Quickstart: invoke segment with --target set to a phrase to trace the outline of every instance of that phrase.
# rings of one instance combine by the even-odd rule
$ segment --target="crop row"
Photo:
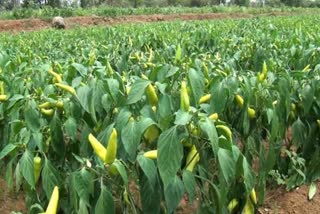
[[[224,213],[233,212],[254,213],[254,209],[263,202],[267,183],[276,181],[290,189],[305,183],[311,183],[319,178],[319,156],[320,81],[319,70],[320,48],[318,15],[231,20],[162,23],[108,27],[81,28],[63,32],[50,30],[18,34],[14,36],[0,35],[0,148],[0,158],[5,168],[5,175],[9,188],[17,190],[24,189],[29,213],[44,212],[53,194],[48,210],[54,210],[58,200],[58,210],[67,213],[126,213],[151,213],[174,212],[183,198],[191,203],[199,199],[198,210],[207,213]]]

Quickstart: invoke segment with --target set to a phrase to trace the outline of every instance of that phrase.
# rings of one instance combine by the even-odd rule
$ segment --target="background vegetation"
[[[0,18],[15,18],[38,17],[51,17],[57,15],[67,16],[90,15],[101,15],[106,16],[123,15],[138,14],[169,13],[194,12],[198,13],[209,12],[236,12],[251,11],[250,9],[238,8],[234,7],[234,6],[271,7],[275,7],[281,10],[285,7],[320,7],[320,0],[236,0],[23,0],[0,0]],[[232,6],[231,8],[221,6]],[[284,10],[292,10],[288,8]],[[268,10],[271,11],[270,7]]]

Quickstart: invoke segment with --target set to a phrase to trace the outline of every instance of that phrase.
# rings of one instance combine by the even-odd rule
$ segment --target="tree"
[[[295,7],[303,6],[303,3],[306,1],[300,0],[282,0],[281,2],[286,5],[290,6]]]
[[[250,0],[236,0],[233,2],[237,5],[242,6],[249,6],[250,4]]]

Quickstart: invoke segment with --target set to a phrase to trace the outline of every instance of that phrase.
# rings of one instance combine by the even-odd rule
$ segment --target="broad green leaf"
[[[3,68],[7,66],[7,65],[10,61],[10,55],[8,55],[4,50],[0,52],[0,68]]]
[[[72,117],[69,117],[66,121],[64,125],[66,133],[70,138],[74,140],[76,138],[77,132],[77,124],[76,120]]]
[[[15,120],[11,122],[10,121],[11,128],[12,126],[11,130],[13,134],[13,135],[17,135],[25,125],[24,125],[23,121],[19,120]]]
[[[247,161],[247,160],[244,156],[243,161],[243,173],[244,171],[243,176],[244,182],[246,189],[246,190],[248,193],[251,192],[251,191],[254,186],[255,178],[251,167]]]
[[[192,117],[192,116],[193,115],[188,112],[184,111],[180,109],[179,108],[178,112],[175,113],[176,119],[175,117],[175,122],[173,122],[177,125],[185,125],[189,123]]]
[[[5,177],[7,185],[12,192],[14,187],[13,182],[13,164],[15,160],[15,158],[12,159],[7,163],[6,168]]]
[[[312,156],[310,161],[309,162],[307,169],[306,175],[308,179],[309,180],[314,181],[320,178],[320,169],[319,165],[320,159],[320,152],[319,148],[316,148]]]
[[[168,78],[174,75],[179,71],[179,67],[174,66],[170,65],[169,67],[168,65],[168,70],[165,76],[165,78]],[[161,69],[160,72],[158,73],[161,73]]]
[[[41,174],[42,180],[42,185],[48,199],[49,198],[50,198],[53,190],[55,186],[59,186],[60,184],[60,178],[58,170],[54,167],[50,161],[46,157],[44,164]]]
[[[272,119],[274,116],[274,111],[272,109],[268,108],[267,110],[267,114],[268,124],[271,124]]]
[[[107,110],[107,112],[111,110],[113,102],[112,103],[112,99],[110,95],[109,94],[105,94],[101,97],[101,101],[102,107],[103,107],[106,112]]]
[[[143,213],[150,213],[158,214],[160,213],[160,209],[162,192],[159,179],[155,179],[157,180],[153,186],[149,181],[149,180],[145,174],[141,174],[143,175],[139,178],[140,190],[141,200]]]
[[[80,197],[79,206],[79,211],[78,209],[77,214],[89,214],[88,207],[88,205],[86,201],[81,198]]]
[[[216,128],[213,121],[212,121],[208,118],[204,119],[206,120],[201,120],[200,123],[200,127],[201,129],[208,137],[209,138],[212,149],[216,156],[218,154],[219,144],[218,145],[219,140]]]
[[[218,155],[219,167],[221,171],[223,177],[225,181],[229,186],[235,177],[236,172],[235,171],[235,161],[234,161],[232,152],[226,149],[224,149],[220,148],[218,151]]]
[[[123,181],[125,186],[128,186],[128,178],[125,166],[120,162],[122,161],[116,160],[112,163],[116,166],[117,170],[122,178]]]
[[[242,179],[243,177],[243,182],[245,187],[246,193],[249,194],[254,186],[255,182],[255,178],[252,170],[244,155],[241,154],[238,159],[237,161],[236,170],[237,170],[236,175],[241,177]]]
[[[277,156],[276,156],[277,154],[275,150],[274,145],[271,143],[269,143],[268,155],[266,159],[266,172],[268,172],[273,169],[274,165],[276,164]],[[265,150],[262,145],[261,148],[262,146],[261,150],[265,151]]]
[[[33,157],[32,153],[28,150],[25,150],[25,151],[19,162],[21,166],[20,171],[21,169],[21,173],[25,179],[31,187],[32,188],[36,187],[35,186],[34,171]]]
[[[169,185],[173,180],[174,179],[176,174],[180,168],[182,159],[183,157],[183,146],[179,139],[176,126],[173,127],[163,132],[160,136],[158,140],[158,166],[160,174],[160,175],[165,186]]]
[[[157,169],[153,160],[150,159],[145,157],[142,155],[138,155],[137,160],[141,168],[152,188],[154,187],[157,179]]]
[[[72,65],[79,73],[83,78],[87,73],[87,68],[81,64],[76,63],[72,63]]]
[[[17,102],[25,98],[23,97],[25,96],[23,96],[19,94],[15,94],[17,95],[13,95],[9,100],[9,102],[8,109],[9,109],[14,106],[17,105]]]
[[[77,193],[80,199],[84,201],[89,207],[90,203],[90,197],[93,193],[94,189],[94,184],[92,181],[93,177],[92,175],[87,169],[83,168],[78,172],[76,174],[74,184],[75,184]]]
[[[169,127],[170,123],[174,118],[171,108],[171,101],[169,96],[168,95],[164,95],[160,97],[159,102],[159,106],[161,106],[161,108],[158,108],[159,120],[159,124],[162,129],[166,129]]]
[[[301,121],[299,117],[292,125],[293,141],[294,144],[298,146],[299,146],[304,143],[305,139],[305,135],[306,127],[302,121]]]
[[[15,179],[15,183],[16,191],[17,192],[19,191],[22,183],[22,178],[23,178],[21,174],[20,167],[21,169],[20,162],[18,162],[15,169],[14,175]]]
[[[133,104],[139,101],[142,97],[145,92],[146,87],[150,84],[150,80],[138,79],[133,84],[130,91],[129,96],[128,94],[127,104]]]
[[[24,111],[24,117],[28,128],[33,131],[39,131],[40,127],[39,114],[37,110],[35,110],[35,107],[32,107],[31,104],[29,104]]]
[[[137,124],[136,130],[139,136],[140,134],[140,136],[144,133],[146,129],[152,125],[155,125],[156,124],[151,118],[143,117],[137,122],[136,126]]]
[[[119,88],[119,82],[117,80],[113,79],[107,79],[108,86],[110,94],[114,101],[118,100],[118,98],[117,97],[120,89]]]
[[[196,184],[196,181],[193,173],[188,170],[184,170],[183,173],[183,180],[184,186],[187,192],[188,192],[189,202],[191,204],[193,204],[194,200]]]
[[[50,146],[52,146],[54,151],[60,156],[63,157],[65,154],[65,146],[62,129],[62,125],[60,120],[56,113],[52,119],[50,123],[50,129],[51,141]]]
[[[176,209],[180,202],[183,196],[184,192],[184,187],[183,183],[179,177],[178,176],[174,176],[172,181],[165,187],[164,192],[168,213],[171,213]]]
[[[93,89],[88,87],[89,86],[84,86],[79,88],[78,88],[77,92],[78,98],[80,102],[81,105],[86,112],[88,112],[93,120],[94,121],[96,122],[96,115],[95,111],[94,102]]]
[[[211,92],[213,98],[212,98],[210,102],[211,112],[221,113],[224,109],[228,98],[227,94],[227,90],[226,90],[224,81],[218,81],[220,82],[215,82],[215,83],[210,92]]]
[[[188,81],[189,81],[192,93],[192,99],[195,106],[198,106],[198,103],[199,99],[205,94],[203,94],[205,86],[205,81],[204,83],[205,78],[202,72],[200,71],[196,71],[196,70],[191,68],[188,72]]]
[[[134,121],[129,121],[125,127],[121,130],[121,136],[122,142],[126,151],[129,156],[129,160],[132,162],[134,162],[136,158],[136,154],[140,141],[140,136],[137,134],[139,134],[137,131],[137,123]]]
[[[7,144],[0,153],[0,160],[7,156],[8,155],[13,151],[14,151],[17,146],[13,144],[9,143],[11,144]]]
[[[45,143],[43,139],[43,136],[41,132],[35,132],[33,133],[32,134],[32,138],[34,142],[41,152],[44,152],[45,147]]]
[[[314,97],[314,90],[315,92],[314,88],[309,85],[305,85],[307,86],[304,86],[301,92],[302,100],[303,109],[305,114],[308,114],[313,103]]]
[[[105,185],[101,185],[101,192],[96,204],[95,209],[95,214],[107,213],[106,212],[106,211],[111,214],[114,213],[115,213],[115,207],[113,197],[111,193],[106,187]]]
[[[115,125],[117,129],[118,130],[122,130],[123,128],[127,123],[132,114],[129,110],[128,108],[122,108],[119,113],[116,119],[116,125]]]

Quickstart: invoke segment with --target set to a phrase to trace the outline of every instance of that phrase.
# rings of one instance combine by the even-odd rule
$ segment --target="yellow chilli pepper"
[[[252,214],[256,213],[254,211],[254,207],[250,200],[249,199],[248,197],[245,204],[245,205],[241,213],[242,214]]]
[[[146,152],[142,155],[145,157],[150,159],[155,160],[157,159],[157,150],[153,150]]]
[[[34,171],[35,183],[37,182],[40,176],[41,168],[41,158],[37,156],[38,157],[34,157]]]
[[[45,102],[37,106],[40,108],[50,108],[51,107],[51,103],[49,102]]]
[[[258,77],[259,81],[263,81],[267,76],[267,66],[265,61],[264,61],[261,73],[259,73]]]
[[[186,163],[187,166],[186,169],[187,170],[191,172],[195,169],[194,168],[198,162],[199,162],[200,158],[199,154],[194,144],[191,148],[191,149],[187,156]]]
[[[243,98],[239,95],[237,94],[235,97],[236,102],[239,107],[242,108],[244,103],[244,102]]]
[[[211,97],[211,94],[207,94],[203,96],[199,99],[199,104],[205,103],[209,101]]]
[[[249,107],[248,108],[248,114],[250,119],[254,119],[256,117],[256,113],[254,109]]]
[[[7,95],[0,95],[0,101],[6,101],[7,99]]]
[[[257,204],[257,198],[256,193],[254,188],[253,188],[250,194],[250,197],[254,204]]]
[[[156,106],[158,102],[158,98],[155,87],[150,83],[147,87],[146,90],[146,94],[148,99],[151,106]]]
[[[63,108],[64,105],[62,101],[56,101],[56,104],[55,102],[56,107],[61,108]]]
[[[229,127],[224,125],[217,125],[216,128],[222,132],[222,136],[223,134],[231,143],[232,141],[232,133]]]
[[[105,163],[109,164],[113,163],[116,158],[117,152],[117,132],[115,128],[113,128],[112,132],[109,139],[106,153],[105,158]]]
[[[56,71],[55,73],[51,67],[48,72],[52,75],[56,82],[58,83],[62,82],[62,78],[60,74],[57,74]]]
[[[42,114],[46,115],[47,116],[52,116],[54,114],[54,110],[52,109],[47,109],[41,108],[40,110]]]
[[[155,114],[157,110],[157,107],[156,106],[152,106],[152,110]]]
[[[181,84],[180,101],[180,105],[181,109],[188,112],[190,107],[190,102],[189,98],[188,91],[186,84],[186,82],[184,81],[182,81]]]
[[[214,113],[210,115],[209,118],[209,119],[213,120],[217,120],[218,118],[218,114],[216,113]]]
[[[4,87],[4,82],[2,81],[0,81],[0,93],[2,96],[5,92]]]
[[[232,199],[229,203],[227,207],[230,214],[231,213],[232,213],[239,203],[239,201],[238,200],[234,198],[235,199]]]
[[[145,130],[145,131],[143,135],[147,142],[150,143],[154,142],[159,136],[160,132],[159,128],[155,125],[154,124],[150,126]]]
[[[126,187],[123,193],[123,198],[126,203],[126,204],[130,205],[129,196],[127,189]]]
[[[45,213],[48,214],[56,214],[57,212],[59,197],[59,190],[57,186],[55,186],[52,194],[48,205]]]
[[[105,147],[91,134],[89,134],[88,139],[94,151],[100,159],[104,162],[105,162],[106,155],[107,151]]]
[[[63,90],[64,90],[75,96],[77,96],[75,89],[72,87],[71,86],[60,83],[55,83],[55,85]]]

